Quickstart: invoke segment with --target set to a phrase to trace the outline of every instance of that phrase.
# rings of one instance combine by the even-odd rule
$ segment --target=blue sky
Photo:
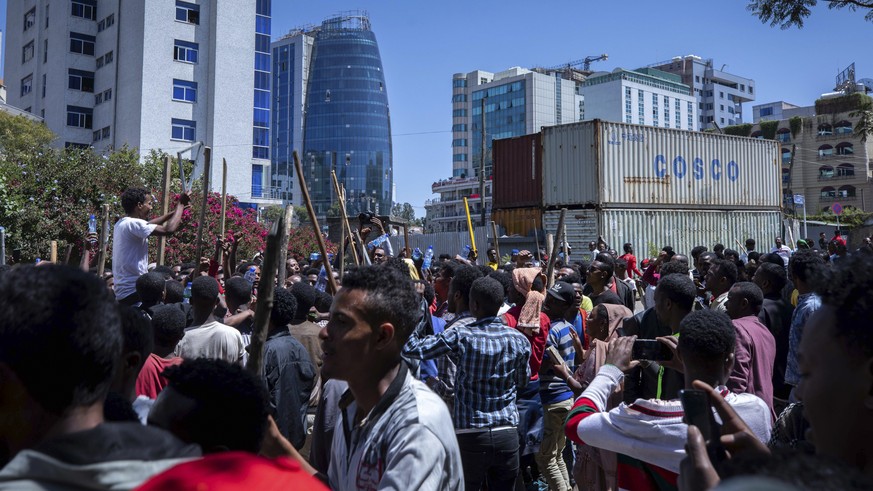
[[[858,78],[873,77],[873,23],[865,22],[862,13],[816,7],[803,29],[782,30],[765,25],[745,9],[746,0],[627,0],[623,2],[490,0],[425,2],[412,0],[341,0],[273,0],[273,39],[298,25],[315,24],[338,12],[361,9],[368,11],[381,51],[392,119],[396,200],[413,204],[417,216],[424,215],[423,201],[431,196],[431,182],[451,176],[451,74],[479,69],[497,72],[512,66],[551,66],[606,52],[610,60],[593,65],[594,69],[634,68],[689,53],[713,59],[717,68],[756,80],[758,103],[780,100],[808,106],[822,93],[832,90],[835,75],[855,60]],[[0,0],[0,22],[5,25],[6,0]],[[751,105],[745,105],[744,112],[751,119]]]

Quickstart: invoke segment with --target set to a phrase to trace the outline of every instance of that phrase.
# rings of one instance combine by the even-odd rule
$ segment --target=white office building
[[[688,130],[698,130],[697,101],[691,93],[690,87],[682,83],[680,76],[649,68],[642,68],[634,71],[618,68],[609,73],[603,72],[594,73],[583,83],[582,92],[584,99],[584,120],[599,119],[609,121]]]
[[[723,64],[717,70],[713,60],[694,55],[676,56],[670,60],[656,63],[648,66],[670,73],[679,75],[682,83],[690,87],[698,105],[698,121],[700,130],[741,124],[752,118],[744,118],[742,103],[755,101],[755,84],[754,80],[729,73],[723,70],[729,65]]]
[[[42,118],[58,136],[58,146],[93,147],[97,152],[126,146],[138,148],[142,156],[155,149],[174,154],[198,143],[212,148],[212,189],[220,189],[222,160],[228,161],[227,191],[252,207],[269,201],[268,188],[270,172],[270,0],[158,0],[123,3],[119,0],[72,0],[68,1],[20,0],[7,2],[7,28],[5,76],[9,90],[8,102]],[[183,155],[202,163],[203,152],[199,145]]]

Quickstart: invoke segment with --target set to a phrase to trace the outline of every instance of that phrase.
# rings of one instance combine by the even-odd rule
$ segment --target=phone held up
[[[721,425],[715,420],[709,397],[709,393],[701,390],[687,389],[681,390],[679,394],[684,413],[684,421],[689,425],[693,425],[698,428],[706,444],[707,452],[712,463],[716,466],[725,460],[726,456],[725,450],[720,441]]]
[[[668,346],[656,340],[646,339],[636,339],[633,343],[631,358],[635,360],[664,361],[672,359],[672,352]]]

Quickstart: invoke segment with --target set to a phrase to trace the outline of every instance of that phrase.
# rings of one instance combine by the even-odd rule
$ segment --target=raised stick
[[[245,369],[257,376],[261,375],[263,360],[263,349],[269,328],[269,322],[273,306],[275,286],[276,268],[282,240],[279,222],[275,221],[267,238],[266,250],[262,267],[262,274],[260,279],[257,305],[249,351],[249,357]]]
[[[335,280],[332,274],[332,269],[328,259],[328,253],[311,200],[298,154],[295,150],[292,155],[297,173],[304,201],[314,229],[323,261],[331,294],[335,294],[338,290]]]

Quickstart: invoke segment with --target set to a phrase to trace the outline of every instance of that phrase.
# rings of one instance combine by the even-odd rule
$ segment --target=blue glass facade
[[[270,81],[271,5],[271,0],[256,0],[255,50],[254,69],[253,126],[252,149],[252,158],[257,159],[270,159]],[[258,198],[263,197],[263,181],[255,183],[255,175],[262,176],[262,164],[252,164],[252,198]]]
[[[286,201],[293,201],[294,197],[291,191],[295,179],[292,153],[295,149],[293,144],[301,139],[301,135],[295,134],[295,126],[293,121],[296,111],[295,102],[295,91],[300,89],[296,85],[302,83],[302,74],[296,73],[295,54],[295,43],[288,43],[275,46],[272,51],[272,83],[273,105],[271,110],[273,135],[272,146],[271,186],[274,192],[272,197]]]
[[[486,149],[485,172],[486,178],[490,178],[492,174],[491,149],[493,140],[526,135],[525,118],[525,108],[526,102],[525,79],[513,82],[473,92],[471,108],[471,158],[470,162],[476,176],[478,176],[481,154],[482,137],[481,132],[481,100],[485,98]]]
[[[314,207],[319,215],[324,215],[335,200],[330,173],[334,168],[340,181],[345,184],[347,208],[351,215],[366,209],[384,214],[390,213],[393,177],[389,111],[386,86],[378,46],[367,17],[361,14],[327,19],[315,34],[310,65],[304,123],[303,166]]]

